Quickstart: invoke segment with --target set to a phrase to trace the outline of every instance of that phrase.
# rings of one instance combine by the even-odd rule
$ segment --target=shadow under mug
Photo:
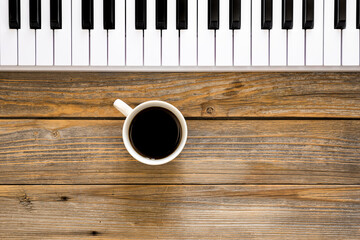
[[[143,103],[139,105],[133,109],[123,101],[118,98],[114,103],[114,107],[122,113],[126,118],[123,127],[122,131],[123,141],[126,148],[130,155],[137,160],[145,164],[150,165],[161,165],[169,162],[176,158],[180,154],[184,147],[187,140],[187,125],[185,119],[181,113],[177,108],[170,104],[166,102],[162,101],[148,101]],[[169,155],[163,158],[159,159],[152,159],[144,156],[137,152],[133,146],[130,140],[130,127],[132,122],[137,115],[144,110],[153,107],[163,108],[171,112],[177,119],[181,128],[181,137],[178,145],[176,149]]]

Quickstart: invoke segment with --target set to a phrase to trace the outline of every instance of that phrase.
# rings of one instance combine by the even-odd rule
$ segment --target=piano
[[[0,0],[0,71],[356,71],[360,70],[360,0]]]

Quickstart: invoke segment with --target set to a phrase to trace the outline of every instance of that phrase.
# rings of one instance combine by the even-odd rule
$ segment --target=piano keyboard
[[[231,71],[356,71],[360,70],[360,0],[198,0],[0,0],[0,71],[35,70],[84,71]]]

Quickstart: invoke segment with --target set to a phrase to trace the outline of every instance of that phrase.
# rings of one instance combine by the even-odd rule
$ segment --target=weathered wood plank
[[[360,118],[360,73],[60,73],[0,73],[0,117],[118,117],[122,115],[111,106],[115,98],[120,98],[134,106],[144,101],[156,99],[167,101],[178,107],[186,117],[329,117]]]
[[[333,121],[311,120],[296,121],[290,120],[255,121],[241,120],[188,120],[189,132],[188,143],[179,158],[168,164],[156,167],[144,165],[132,159],[125,149],[121,137],[122,120],[0,120],[0,184],[141,184],[338,184],[360,184],[360,121],[350,120]]]
[[[360,186],[235,186],[173,186],[169,185],[159,186],[148,185],[144,186],[99,185],[77,186],[18,186],[0,186],[0,239],[6,239],[10,237],[26,239],[38,238],[49,239],[213,239],[360,239]]]

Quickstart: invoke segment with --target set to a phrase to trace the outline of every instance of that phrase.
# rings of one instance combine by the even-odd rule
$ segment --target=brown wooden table
[[[14,238],[25,239],[360,239],[360,73],[0,73],[0,239]],[[146,166],[132,159],[123,146],[121,134],[124,117],[111,106],[117,97],[134,106],[146,100],[157,99],[167,101],[179,108],[186,117],[189,128],[188,143],[179,158],[163,166]]]

